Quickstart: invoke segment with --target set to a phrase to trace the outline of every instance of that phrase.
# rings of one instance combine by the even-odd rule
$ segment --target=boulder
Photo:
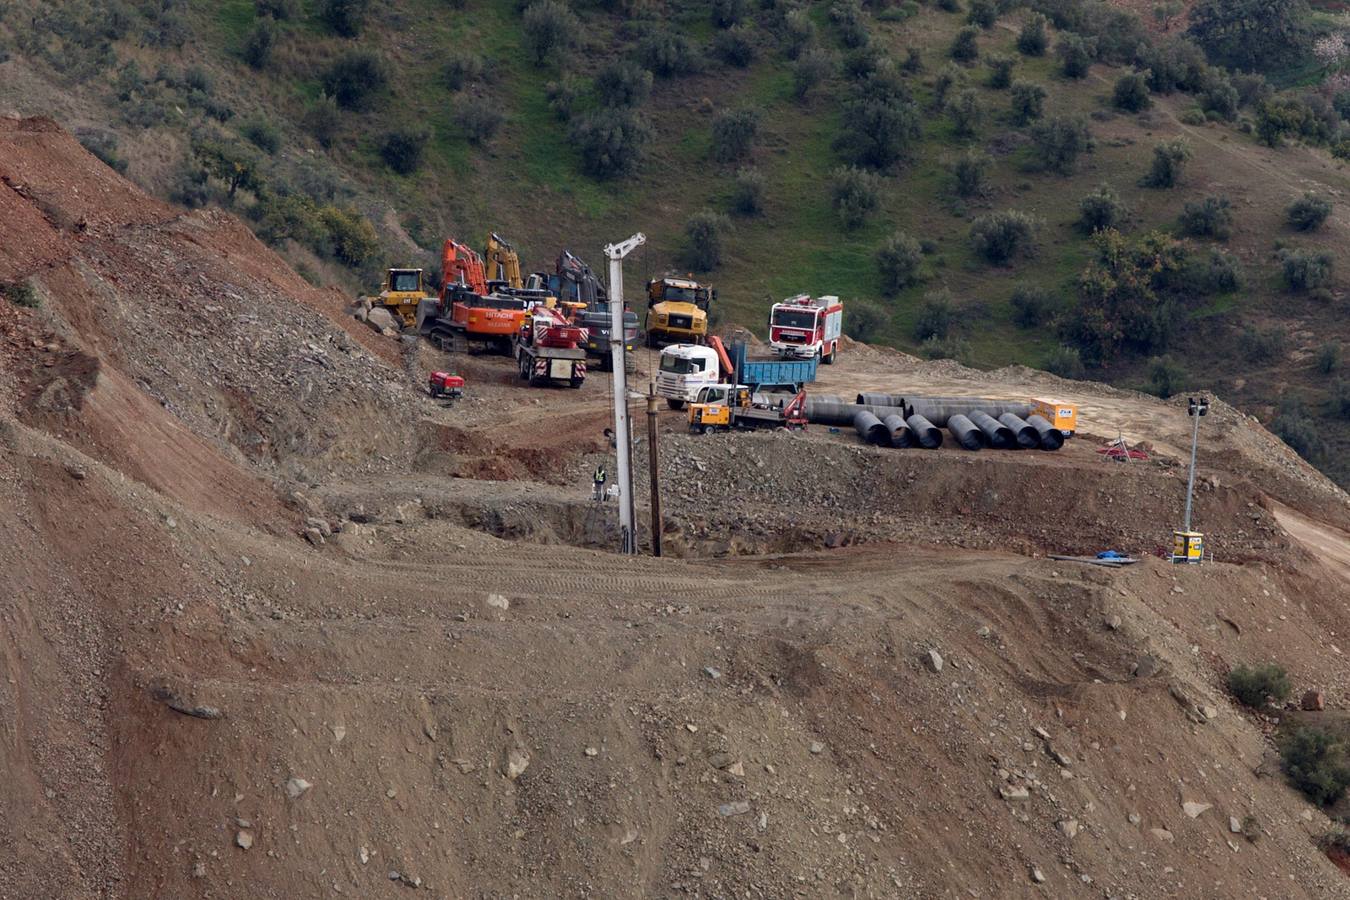
[[[382,307],[372,308],[367,314],[366,323],[373,329],[382,333],[391,330],[397,330],[397,321],[392,313]]]

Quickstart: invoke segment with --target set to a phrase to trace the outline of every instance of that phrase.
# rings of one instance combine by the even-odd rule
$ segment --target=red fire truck
[[[842,328],[842,304],[837,296],[823,296],[816,299],[802,293],[772,306],[769,322],[771,349],[781,357],[805,359],[818,358],[823,364],[834,363]]]

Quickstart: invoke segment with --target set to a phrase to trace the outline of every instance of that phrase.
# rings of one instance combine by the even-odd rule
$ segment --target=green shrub
[[[901,64],[901,70],[910,74],[916,74],[921,73],[924,69],[924,64],[920,50],[916,47],[911,46],[906,48],[906,54],[905,58]]]
[[[763,198],[766,182],[764,177],[757,169],[750,167],[743,167],[736,172],[730,199],[731,210],[739,215],[750,216],[759,215],[763,210]]]
[[[1332,416],[1345,420],[1350,418],[1350,382],[1342,378],[1337,378],[1331,383],[1329,401],[1329,411]]]
[[[1315,805],[1324,806],[1336,803],[1350,785],[1350,754],[1344,741],[1322,728],[1306,726],[1300,728],[1282,742],[1281,747],[1283,767],[1292,784],[1305,794]]]
[[[987,174],[993,160],[986,154],[976,150],[969,150],[956,158],[951,164],[954,192],[962,198],[970,198],[982,195],[986,192],[988,183]]]
[[[369,0],[319,0],[318,7],[319,18],[338,35],[349,38],[358,36],[364,28],[370,4]]]
[[[33,309],[41,307],[41,301],[30,279],[15,282],[0,284],[0,296],[4,297],[7,302],[20,307]]]
[[[959,0],[937,0],[937,4],[940,10],[950,13],[956,13],[962,10]]]
[[[1181,275],[1179,285],[1193,294],[1208,295],[1229,293],[1240,289],[1244,281],[1240,265],[1236,257],[1215,248],[1210,248],[1208,254],[1192,254],[1188,259]]]
[[[460,91],[468,84],[482,79],[485,71],[484,59],[479,55],[461,48],[454,48],[450,52],[442,72],[444,84],[451,91]]]
[[[1155,146],[1150,171],[1141,181],[1141,186],[1162,189],[1169,189],[1179,184],[1186,162],[1193,156],[1189,143],[1179,138],[1161,142]]]
[[[836,0],[830,8],[830,18],[838,30],[841,42],[845,48],[855,49],[870,43],[870,34],[862,7],[858,0]]]
[[[979,56],[978,38],[980,34],[980,28],[973,26],[966,26],[959,30],[949,49],[949,54],[954,61],[968,64],[974,62]]]
[[[915,104],[906,97],[893,95],[873,96],[863,94],[845,104],[845,119],[847,126],[833,144],[843,156],[856,165],[879,169],[886,169],[908,156],[921,137],[921,116]]]
[[[595,80],[595,91],[602,105],[608,107],[637,107],[645,103],[650,95],[653,79],[652,73],[633,62],[621,59],[613,61],[601,69]]]
[[[298,0],[255,0],[255,10],[258,17],[268,16],[278,21],[287,21],[295,18],[300,10]]]
[[[954,325],[953,305],[949,294],[944,291],[937,291],[926,295],[915,322],[912,334],[916,341],[922,342],[932,339],[947,339]]]
[[[1304,459],[1315,463],[1323,458],[1327,451],[1326,444],[1314,419],[1306,413],[1301,403],[1294,401],[1283,406],[1270,424],[1270,430]]]
[[[243,137],[260,149],[269,154],[275,154],[281,147],[281,136],[279,127],[260,115],[251,118],[243,122],[240,127],[240,132]]]
[[[1038,12],[1032,14],[1025,23],[1019,33],[1017,41],[1017,48],[1020,53],[1027,56],[1038,57],[1043,56],[1048,48],[1049,42],[1047,31],[1047,18]]]
[[[948,105],[948,112],[952,121],[954,133],[958,138],[971,138],[975,135],[983,119],[984,110],[977,93],[969,88],[958,92]]]
[[[505,122],[505,116],[498,105],[484,98],[471,96],[466,96],[459,99],[454,106],[456,123],[467,140],[472,144],[481,146],[490,142],[496,135]]]
[[[1220,240],[1226,240],[1231,236],[1233,219],[1230,200],[1226,197],[1218,196],[1210,196],[1198,201],[1187,201],[1177,223],[1182,233],[1194,237],[1210,237]]]
[[[1283,353],[1287,340],[1287,335],[1284,329],[1277,326],[1262,329],[1249,324],[1238,337],[1238,348],[1247,362],[1262,362],[1267,361]]]
[[[576,43],[582,27],[575,14],[563,3],[553,0],[535,0],[524,12],[522,20],[522,46],[536,66],[542,66],[552,55],[563,56]]]
[[[882,293],[888,296],[892,296],[919,281],[923,255],[920,243],[912,237],[902,232],[897,231],[887,238],[878,249],[876,255],[876,262],[881,278]]]
[[[750,36],[750,29],[742,25],[718,33],[711,44],[713,54],[725,64],[738,68],[747,68],[754,60],[756,55],[755,46]]]
[[[971,347],[965,339],[954,336],[945,338],[931,337],[922,342],[919,349],[924,358],[932,360],[945,359],[951,359],[964,364],[969,364],[971,357]]]
[[[387,165],[396,173],[402,175],[410,175],[419,170],[422,165],[425,149],[431,135],[426,130],[396,129],[386,133],[380,147],[381,156]]]
[[[1033,82],[1019,80],[1012,83],[1010,101],[1014,123],[1019,126],[1025,126],[1041,118],[1047,93],[1043,87]]]
[[[82,146],[108,166],[120,174],[125,174],[128,167],[128,161],[120,155],[117,136],[111,132],[92,132],[79,134],[79,140]]]
[[[986,63],[990,69],[986,83],[988,87],[998,90],[1008,89],[1012,83],[1012,75],[1016,62],[1014,58],[1004,55],[991,55],[986,58]]]
[[[1226,75],[1219,70],[1211,69],[1205,75],[1202,89],[1198,99],[1201,107],[1205,112],[1225,121],[1231,121],[1236,117],[1240,104],[1240,98],[1237,90]]]
[[[887,58],[883,49],[876,45],[870,44],[846,52],[842,58],[841,72],[847,81],[865,83],[875,75]]]
[[[1019,255],[1028,254],[1033,250],[1034,237],[1040,223],[1033,216],[1014,210],[1007,210],[983,214],[974,220],[970,229],[970,243],[976,254],[991,264],[1002,265],[1009,263]]]
[[[745,0],[712,0],[710,17],[713,25],[718,28],[724,29],[729,28],[741,22],[745,14]]]
[[[1117,108],[1131,112],[1139,112],[1148,108],[1151,104],[1148,85],[1144,76],[1136,72],[1132,72],[1123,75],[1116,81],[1113,92],[1113,105]]]
[[[365,111],[373,104],[374,99],[384,93],[388,84],[388,71],[383,58],[370,50],[352,50],[344,53],[332,63],[322,77],[322,84],[325,93],[333,97],[339,107],[346,110]]]
[[[322,147],[326,149],[331,147],[337,135],[340,124],[340,114],[336,101],[332,96],[325,93],[315,100],[305,112],[302,121],[305,130]]]
[[[1177,363],[1170,357],[1155,357],[1149,361],[1149,391],[1163,399],[1167,399],[1180,391],[1184,385],[1185,373]]]
[[[1034,161],[1042,169],[1066,175],[1072,172],[1080,155],[1092,150],[1092,139],[1086,120],[1080,116],[1055,116],[1033,126],[1030,133],[1033,145]]]
[[[257,160],[252,152],[231,142],[204,140],[192,144],[193,159],[207,177],[216,179],[226,184],[227,198],[232,201],[239,190],[256,192],[260,184]]]
[[[880,179],[875,174],[853,166],[841,166],[831,173],[831,194],[832,204],[844,228],[851,230],[860,227],[879,206],[880,198]]]
[[[835,64],[828,52],[818,47],[810,47],[801,53],[792,64],[794,95],[799,101],[805,99],[809,92],[829,75]]]
[[[550,109],[558,120],[565,122],[570,120],[576,105],[581,96],[582,91],[579,79],[569,74],[565,74],[558,80],[548,82],[545,86],[545,94]]]
[[[1000,12],[995,0],[971,0],[967,20],[970,24],[985,29],[991,29],[996,23]]]
[[[716,268],[722,262],[722,237],[731,225],[725,216],[705,208],[693,214],[687,221],[685,227],[685,260],[690,267],[697,271],[709,271]]]
[[[743,159],[751,153],[758,131],[759,123],[759,112],[749,106],[736,109],[724,110],[716,115],[712,124],[712,155],[718,162],[733,162]]]
[[[1046,361],[1046,370],[1060,377],[1068,379],[1081,379],[1085,373],[1085,368],[1079,350],[1073,347],[1061,344],[1052,351]]]
[[[1068,78],[1077,79],[1085,78],[1089,74],[1091,66],[1097,55],[1096,39],[1085,38],[1074,33],[1062,34],[1056,44],[1056,54],[1060,61],[1062,73]]]
[[[815,46],[818,38],[818,29],[808,10],[804,8],[797,8],[784,15],[782,35],[784,54],[790,59],[796,59],[808,47]]]
[[[933,86],[933,103],[935,109],[941,109],[946,106],[948,97],[952,89],[965,83],[965,71],[949,62],[938,74],[935,78]]]
[[[1128,209],[1115,192],[1106,184],[1102,184],[1097,189],[1080,200],[1077,227],[1086,234],[1090,234],[1109,229],[1120,230],[1128,217]]]
[[[253,27],[245,37],[241,53],[244,60],[250,67],[256,70],[262,70],[268,65],[271,59],[276,37],[276,27],[271,19],[262,19],[255,23]]]
[[[670,78],[696,73],[701,67],[702,61],[698,51],[684,34],[666,28],[650,28],[639,40],[636,50],[638,63],[648,68],[656,77]]]
[[[889,316],[886,311],[876,304],[868,301],[855,300],[850,302],[848,312],[843,321],[843,331],[851,338],[868,344],[881,335],[884,329],[889,323]]]
[[[1013,311],[1012,320],[1019,328],[1030,329],[1040,327],[1049,321],[1056,302],[1052,294],[1044,289],[1030,284],[1018,284],[1011,293],[1010,302]]]
[[[341,262],[354,269],[364,268],[379,260],[382,253],[377,233],[371,223],[353,209],[326,205],[320,211],[320,219],[329,234],[333,256]]]
[[[1334,259],[1329,252],[1295,249],[1281,251],[1280,256],[1284,281],[1289,290],[1297,292],[1304,292],[1323,287],[1330,282],[1334,263]]]
[[[1302,197],[1296,200],[1288,207],[1287,214],[1288,220],[1291,226],[1300,231],[1315,231],[1320,229],[1332,211],[1332,204],[1330,200],[1313,192],[1308,192]]]
[[[596,110],[578,119],[570,129],[569,138],[581,153],[583,169],[592,176],[603,179],[629,174],[637,168],[652,137],[652,129],[645,119],[633,110]]]
[[[1327,341],[1320,346],[1316,356],[1316,370],[1323,374],[1330,374],[1340,369],[1342,357],[1342,347],[1337,341]]]

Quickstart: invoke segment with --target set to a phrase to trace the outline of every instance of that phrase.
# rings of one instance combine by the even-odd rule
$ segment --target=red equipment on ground
[[[429,379],[429,393],[433,398],[460,399],[463,395],[465,381],[464,377],[441,371],[431,372]]]

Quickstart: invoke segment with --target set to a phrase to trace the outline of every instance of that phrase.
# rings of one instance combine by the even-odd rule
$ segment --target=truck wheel
[[[671,398],[667,398],[666,403],[671,410],[679,410],[684,409],[685,401],[683,400]]]
[[[574,377],[575,378],[570,379],[570,387],[574,389],[579,389],[583,383],[583,379]]]
[[[714,430],[714,426],[705,424],[701,426],[701,434],[706,435],[712,434]]]
[[[658,341],[656,337],[653,333],[649,332],[648,331],[645,342],[647,347],[651,349],[656,349],[658,346]]]
[[[837,345],[831,345],[831,352],[827,355],[823,357],[822,362],[828,365],[832,365],[835,361],[837,350]]]
[[[530,369],[530,365],[528,357],[522,354],[518,359],[518,371],[520,379],[528,380],[531,376]]]

